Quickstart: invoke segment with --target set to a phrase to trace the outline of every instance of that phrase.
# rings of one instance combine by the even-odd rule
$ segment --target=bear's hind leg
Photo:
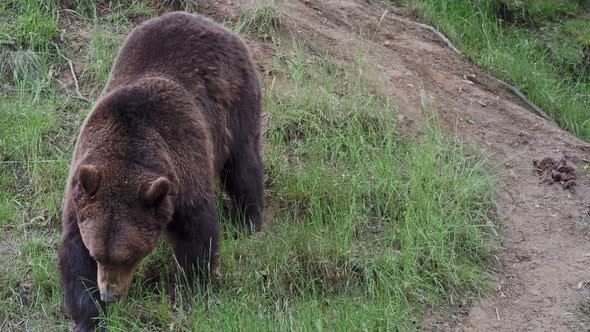
[[[247,225],[248,230],[259,231],[261,227],[261,215],[264,203],[264,168],[262,160],[257,149],[251,147],[242,149],[239,155],[230,158],[223,169],[221,179],[226,193],[231,197],[234,204],[232,211],[232,216],[233,222],[239,226]]]

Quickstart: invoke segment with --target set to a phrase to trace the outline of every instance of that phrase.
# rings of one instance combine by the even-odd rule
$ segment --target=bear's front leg
[[[105,305],[98,297],[99,292],[96,286],[97,268],[96,263],[84,245],[75,219],[70,219],[64,226],[62,243],[58,252],[66,309],[75,323],[74,331],[78,332],[88,332],[95,331],[99,324],[99,316],[100,310],[104,310]]]
[[[264,203],[264,166],[257,145],[251,144],[248,146],[244,146],[227,161],[221,174],[222,183],[225,191],[232,199],[234,203],[233,209],[230,210],[232,219],[236,226],[247,226],[247,231],[259,231],[261,228],[261,216]]]
[[[196,277],[202,281],[207,280],[216,267],[218,248],[218,241],[219,231],[217,213],[214,199],[212,198],[202,203],[190,208],[178,208],[174,215],[173,219],[168,228],[168,237],[174,251],[175,256],[186,277],[190,287],[192,287]]]

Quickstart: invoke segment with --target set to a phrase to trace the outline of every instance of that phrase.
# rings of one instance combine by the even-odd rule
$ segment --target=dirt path
[[[590,182],[583,169],[590,163],[590,144],[581,141],[534,114],[510,92],[489,79],[478,69],[451,50],[432,32],[394,18],[399,17],[411,18],[411,12],[387,6],[381,2],[368,0],[294,0],[281,2],[282,26],[292,32],[311,37],[326,52],[340,60],[355,61],[362,49],[375,69],[374,79],[399,107],[401,122],[410,126],[423,118],[421,88],[425,93],[426,99],[434,104],[446,128],[457,132],[466,142],[475,144],[490,153],[490,165],[500,173],[500,206],[505,224],[504,236],[496,253],[499,263],[492,277],[497,291],[470,308],[461,308],[443,318],[430,320],[425,328],[435,330],[493,331],[583,331],[590,327],[580,307],[590,298]],[[573,190],[565,190],[559,184],[547,185],[532,171],[532,160],[547,157],[559,158],[563,156],[577,168],[579,178]],[[254,45],[255,51],[264,53],[264,44]],[[225,9],[237,5],[227,0]]]

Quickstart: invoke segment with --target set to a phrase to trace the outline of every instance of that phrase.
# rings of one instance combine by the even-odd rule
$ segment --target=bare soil
[[[425,330],[498,331],[584,331],[590,328],[589,317],[583,313],[582,306],[590,301],[590,181],[588,177],[590,158],[590,145],[531,112],[526,105],[511,92],[489,78],[473,64],[454,52],[435,33],[401,19],[415,19],[415,12],[386,5],[382,2],[370,0],[293,0],[277,2],[281,13],[279,30],[282,35],[292,34],[308,38],[310,51],[317,48],[345,64],[365,55],[372,70],[367,71],[368,78],[398,106],[400,124],[410,132],[418,129],[425,116],[422,103],[433,104],[443,126],[449,134],[455,134],[489,154],[489,164],[500,174],[498,200],[504,227],[496,250],[497,264],[490,278],[496,287],[494,292],[474,301],[468,306],[433,312],[426,322]],[[210,1],[209,14],[216,17],[235,17],[239,6],[252,3],[248,1]],[[273,45],[257,40],[249,40],[256,59],[262,68],[274,50]],[[558,170],[551,164],[548,177],[538,173],[533,161],[549,158],[566,169]],[[565,190],[561,178],[553,179],[554,171],[561,175],[578,176]]]

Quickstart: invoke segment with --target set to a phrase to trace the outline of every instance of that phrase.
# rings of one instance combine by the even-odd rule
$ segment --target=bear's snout
[[[119,300],[127,288],[132,278],[134,268],[133,266],[119,267],[110,267],[102,264],[98,264],[97,275],[97,281],[101,300],[105,302],[113,302]]]

